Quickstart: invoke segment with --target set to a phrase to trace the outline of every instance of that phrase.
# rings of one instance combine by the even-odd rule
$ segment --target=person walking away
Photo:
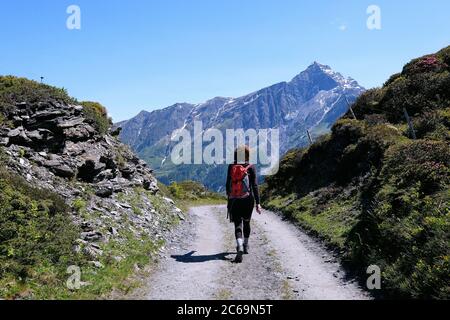
[[[257,181],[256,170],[255,166],[249,164],[250,150],[248,146],[237,147],[234,153],[234,163],[229,165],[226,184],[226,191],[228,198],[228,212],[231,222],[234,223],[237,248],[237,254],[234,262],[241,263],[243,259],[243,254],[249,254],[249,240],[251,232],[251,220],[253,211],[256,202],[256,210],[260,215],[262,209],[260,203],[260,199]]]

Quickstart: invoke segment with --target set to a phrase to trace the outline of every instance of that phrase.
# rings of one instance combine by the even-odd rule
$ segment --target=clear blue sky
[[[401,0],[315,0],[244,0],[70,0],[0,1],[0,74],[11,74],[36,79],[43,75],[47,83],[67,88],[70,94],[81,100],[96,100],[107,106],[115,121],[130,118],[143,109],[150,110],[167,106],[177,102],[200,102],[215,96],[240,96],[271,84],[290,79],[314,61],[328,64],[345,75],[352,76],[367,88],[381,85],[389,75],[400,70],[402,65],[414,57],[435,51],[450,44],[450,0],[411,1]],[[382,30],[368,30],[366,8],[374,3],[382,9]],[[76,3],[81,9],[81,30],[66,29],[67,7]]]

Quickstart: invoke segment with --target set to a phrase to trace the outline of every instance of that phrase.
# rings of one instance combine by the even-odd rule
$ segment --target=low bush
[[[11,108],[15,108],[16,103],[26,102],[27,103],[32,104],[44,101],[54,100],[63,103],[76,103],[76,100],[70,97],[64,88],[58,88],[24,78],[20,78],[12,76],[0,76],[0,112],[6,114]]]
[[[94,127],[100,134],[106,134],[112,125],[112,119],[108,117],[107,109],[98,102],[85,101],[80,103],[83,107],[83,113],[86,118]]]
[[[44,278],[49,282],[62,284],[66,277],[65,272],[68,265],[77,264],[81,258],[72,251],[72,247],[78,235],[79,231],[70,220],[67,207],[62,198],[50,191],[32,187],[20,177],[0,168],[0,297],[13,298],[15,294],[20,294],[21,288],[26,287],[28,283]]]

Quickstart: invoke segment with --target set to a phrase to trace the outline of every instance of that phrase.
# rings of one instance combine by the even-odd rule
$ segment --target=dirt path
[[[157,269],[147,281],[146,285],[134,293],[132,298],[143,299],[237,299],[265,299],[366,299],[370,297],[354,282],[345,281],[343,270],[332,256],[317,243],[296,228],[273,213],[265,211],[260,216],[255,213],[252,225],[251,250],[250,255],[245,255],[242,265],[233,262],[235,255],[235,244],[232,225],[226,221],[225,207],[217,206],[191,208],[189,217],[176,232],[175,240],[167,247],[167,253]]]

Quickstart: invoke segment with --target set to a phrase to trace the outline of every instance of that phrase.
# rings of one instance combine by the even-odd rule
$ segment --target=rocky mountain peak
[[[181,128],[191,130],[194,122],[201,119],[204,129],[215,128],[224,131],[228,129],[252,129],[276,128],[280,129],[280,148],[282,153],[293,147],[303,146],[308,143],[305,130],[316,131],[318,135],[326,132],[339,117],[347,112],[348,106],[344,94],[350,102],[355,100],[364,90],[357,82],[334,71],[328,66],[315,62],[289,82],[281,82],[237,98],[216,97],[184,109],[170,107],[150,112],[142,120],[140,116],[118,124],[123,129],[120,135],[121,140],[129,145],[140,155],[151,164],[161,181],[167,183],[181,179],[197,179],[212,189],[219,190],[223,183],[223,169],[218,166],[213,168],[202,167],[193,174],[192,168],[180,166],[171,166],[169,159],[172,146],[170,141],[171,133]],[[207,170],[216,170],[211,173]],[[158,174],[164,172],[164,176]]]

